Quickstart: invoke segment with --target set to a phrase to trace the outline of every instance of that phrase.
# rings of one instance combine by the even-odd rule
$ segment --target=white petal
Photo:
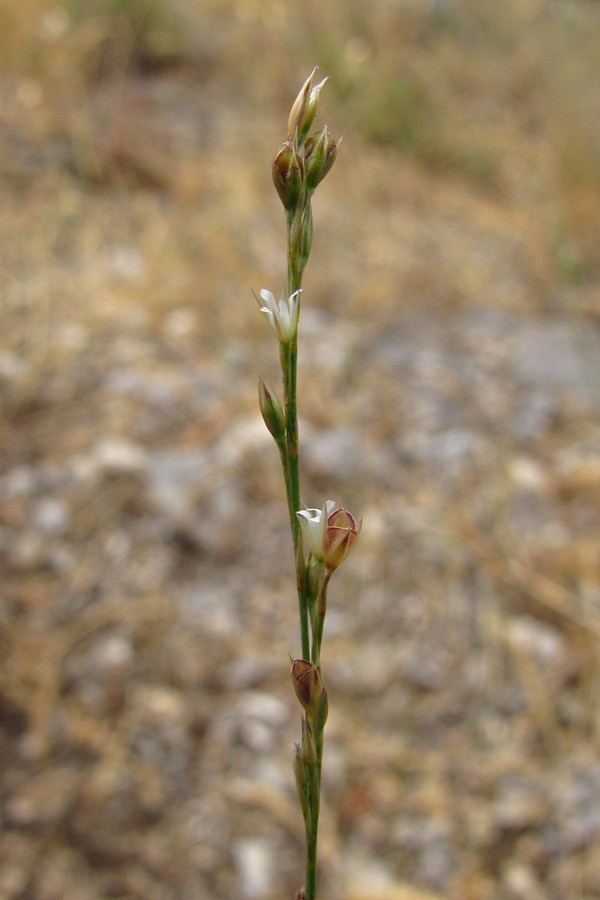
[[[307,509],[296,512],[300,523],[303,537],[305,540],[311,553],[319,559],[322,557],[323,531],[324,521],[322,515],[322,511],[317,509]]]
[[[259,293],[262,300],[266,303],[268,308],[273,309],[275,306],[275,300],[274,296],[270,290],[266,289],[261,289]]]
[[[311,508],[298,511],[296,514],[299,517],[303,517],[307,521],[311,523],[313,522],[318,523],[320,520],[322,512],[321,510]]]

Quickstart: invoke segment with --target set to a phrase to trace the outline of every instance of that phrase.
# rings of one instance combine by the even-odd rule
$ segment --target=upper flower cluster
[[[310,552],[316,559],[323,563],[329,572],[334,571],[348,555],[360,533],[361,525],[347,509],[336,505],[334,500],[326,500],[321,510],[311,508],[300,510],[296,514],[300,523],[303,537]]]
[[[309,132],[316,115],[320,93],[327,79],[314,85],[315,69],[306,81],[293,104],[288,121],[287,138],[278,151],[273,162],[272,172],[274,184],[286,211],[290,213],[302,205],[330,170],[335,160],[339,144],[331,135],[326,125],[320,132],[309,136]]]

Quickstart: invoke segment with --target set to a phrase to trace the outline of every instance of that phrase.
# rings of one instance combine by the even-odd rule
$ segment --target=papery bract
[[[263,419],[268,430],[278,443],[284,440],[285,434],[285,417],[283,409],[279,401],[274,392],[270,390],[261,377],[259,380],[259,405]]]

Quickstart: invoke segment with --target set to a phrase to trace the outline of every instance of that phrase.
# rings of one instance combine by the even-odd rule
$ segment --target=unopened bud
[[[361,526],[347,509],[338,506],[328,515],[323,535],[323,560],[327,569],[331,572],[337,568],[350,552],[359,535]]]
[[[263,419],[268,430],[278,444],[284,441],[285,435],[285,418],[283,409],[278,399],[267,387],[262,378],[259,378],[259,404]]]
[[[295,658],[292,662],[291,674],[295,691],[299,701],[309,718],[313,720],[319,729],[323,728],[327,717],[327,695],[321,673],[320,667],[307,660]]]
[[[308,189],[312,192],[329,172],[336,158],[339,144],[331,135],[325,125],[320,133],[307,139],[305,146],[305,182]]]
[[[281,147],[277,153],[273,162],[272,169],[273,182],[286,211],[295,209],[298,205],[304,190],[304,166],[302,158],[296,151],[292,142],[287,140]]]
[[[317,110],[319,94],[327,79],[325,79],[317,85],[313,86],[313,80],[316,71],[315,67],[303,85],[293,104],[289,115],[287,136],[289,141],[297,140],[298,145],[302,144],[307,135],[314,120]]]
[[[316,694],[322,690],[322,681],[318,667],[310,661],[299,658],[292,660],[291,674],[296,694],[301,704],[305,710],[309,709]]]
[[[296,215],[292,216],[289,237],[290,245],[293,249],[296,261],[303,270],[309,258],[312,245],[313,235],[313,222],[311,205],[308,202]]]
[[[301,746],[297,744],[295,747],[294,764],[294,771],[298,796],[303,815],[307,814],[309,807],[309,774],[305,757]]]
[[[315,67],[305,82],[297,96],[292,106],[288,120],[288,140],[292,141],[298,134],[305,117],[313,79],[316,69]]]
[[[316,115],[320,93],[327,80],[327,77],[318,84],[311,88],[304,118],[300,125],[298,132],[298,143],[302,144],[307,136]]]

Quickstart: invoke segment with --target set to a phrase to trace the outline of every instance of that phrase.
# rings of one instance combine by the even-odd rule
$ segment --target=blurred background
[[[257,410],[257,376],[278,382],[277,348],[251,294],[264,286],[278,294],[285,282],[285,219],[269,175],[292,101],[314,65],[327,77],[316,124],[344,137],[337,163],[314,200],[315,240],[305,279],[301,327],[300,404],[304,499],[312,507],[332,496],[365,517],[361,541],[332,584],[323,660],[330,696],[321,838],[322,896],[328,900],[583,900],[600,896],[600,522],[600,4],[594,0],[347,0],[342,4],[319,0],[2,0],[0,7],[0,567],[1,900],[280,900],[294,895],[303,878],[303,836],[290,763],[300,721],[287,670],[298,641],[290,544],[277,454]]]

